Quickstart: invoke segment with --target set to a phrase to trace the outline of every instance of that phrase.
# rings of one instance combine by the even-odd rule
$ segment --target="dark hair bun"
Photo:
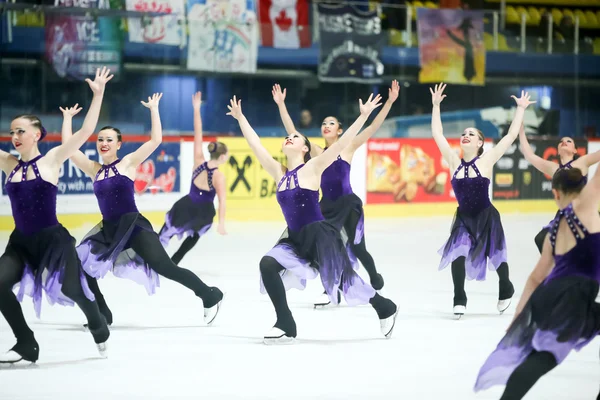
[[[208,149],[211,153],[215,151],[217,147],[217,144],[214,142],[210,142],[208,145]]]
[[[578,193],[582,190],[585,185],[586,181],[586,177],[582,173],[580,169],[576,168],[571,168],[569,169],[559,169],[554,175],[552,181],[552,185],[553,189],[558,190],[566,194],[574,193]]]

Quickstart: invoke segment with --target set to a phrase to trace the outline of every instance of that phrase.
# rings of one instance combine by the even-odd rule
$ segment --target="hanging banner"
[[[318,4],[319,20],[319,36],[320,50],[318,72],[319,80],[327,82],[381,83],[384,70],[384,66],[381,60],[383,47],[388,39],[381,26],[381,20],[376,11],[368,12],[358,10],[354,7],[347,5],[337,6]]]
[[[517,200],[524,199],[530,200],[545,199],[553,199],[552,190],[552,177],[543,174],[526,160],[520,150],[520,146],[515,142],[494,167],[493,178],[493,199]],[[528,139],[529,143],[536,155],[546,160],[559,163],[560,159],[558,155],[558,138],[551,139]],[[584,139],[574,139],[579,155],[585,155],[588,151],[588,142]]]
[[[311,7],[308,0],[259,0],[259,20],[261,32],[261,40],[262,46],[267,47],[295,49],[309,47],[311,46],[311,27],[309,24]]]
[[[187,68],[191,70],[229,73],[233,72],[250,74],[256,72],[259,39],[255,5],[254,0],[188,0],[188,24],[189,38],[187,64]]]
[[[121,70],[122,52],[121,34],[119,29],[120,19],[108,17],[89,17],[77,15],[73,16],[50,13],[45,16],[45,36],[46,44],[45,57],[59,77],[80,80],[95,75],[96,69],[105,66],[110,68],[112,75],[118,76]],[[82,3],[81,7],[96,8],[109,8],[109,2],[101,0],[92,0]],[[56,0],[56,6],[69,6],[60,1]]]
[[[467,11],[459,9],[447,9],[417,8],[417,17],[420,65],[419,83],[437,83],[441,82],[454,84],[485,85],[485,70],[486,54],[484,40],[484,13],[480,11]]]
[[[180,153],[180,143],[163,143],[137,168],[134,186],[136,195],[178,192],[180,187],[179,179]],[[58,190],[59,195],[93,194],[93,181],[87,176],[69,159],[62,166],[59,173]],[[99,160],[95,142],[87,142],[79,149],[91,159]],[[123,142],[119,152],[121,157],[133,152],[143,144],[143,142]],[[41,154],[45,154],[51,149],[59,145],[59,142],[50,142],[42,141],[38,145]],[[0,142],[0,149],[19,157],[11,142]],[[2,173],[4,183],[6,179],[6,175]]]
[[[400,203],[418,203],[455,201],[455,197],[450,183],[451,173],[433,139],[397,139],[370,139],[367,144],[367,204]],[[449,144],[460,155],[460,139],[448,139]]]
[[[126,0],[126,8],[128,11],[149,12],[173,14],[157,17],[128,18],[128,24],[129,38],[130,42],[158,44],[164,45],[179,46],[185,44],[184,25],[185,17],[184,10],[185,12],[184,0]]]

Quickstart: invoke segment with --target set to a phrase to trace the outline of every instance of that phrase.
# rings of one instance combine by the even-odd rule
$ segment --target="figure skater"
[[[203,145],[202,123],[200,109],[202,93],[198,92],[192,96],[192,103],[194,111],[194,168],[189,194],[177,201],[166,215],[164,224],[160,231],[159,236],[162,244],[166,247],[173,236],[177,235],[179,239],[186,236],[178,251],[171,258],[174,264],[179,264],[187,252],[193,248],[201,236],[207,232],[212,225],[215,215],[214,198],[216,193],[219,201],[219,223],[216,231],[222,235],[226,234],[225,226],[226,198],[226,186],[225,175],[217,168],[227,161],[229,155],[226,144],[219,142],[211,142],[208,146],[210,160],[206,161],[204,156]]]
[[[276,196],[288,226],[286,231],[276,246],[260,260],[261,292],[267,292],[275,308],[277,320],[274,326],[264,337],[264,344],[291,343],[297,335],[296,324],[286,300],[286,290],[292,287],[304,290],[307,279],[314,279],[318,274],[332,302],[338,304],[337,292],[341,289],[347,303],[351,305],[371,304],[378,314],[382,333],[387,337],[391,336],[398,308],[392,301],[381,296],[354,271],[338,229],[324,219],[318,204],[318,191],[321,175],[325,169],[335,161],[342,150],[351,142],[365,122],[372,110],[379,106],[380,97],[371,95],[365,104],[360,101],[360,116],[341,139],[320,155],[311,159],[310,155],[311,145],[307,138],[298,133],[287,136],[282,147],[286,160],[287,169],[274,159],[262,145],[258,136],[242,113],[241,102],[234,97],[230,102],[228,115],[238,120],[242,132],[261,165],[278,183]]]
[[[72,306],[76,303],[86,316],[90,330],[101,356],[106,356],[106,343],[110,335],[106,322],[102,316],[86,281],[75,247],[76,241],[58,221],[56,212],[57,186],[61,165],[86,142],[93,132],[98,120],[106,83],[113,77],[108,69],[97,70],[94,81],[85,79],[93,93],[93,99],[80,131],[62,144],[41,155],[37,145],[47,134],[39,118],[33,115],[20,115],[12,120],[10,131],[12,143],[19,154],[19,159],[4,151],[0,151],[0,166],[7,175],[6,191],[10,200],[15,227],[10,237],[4,253],[0,258],[0,310],[15,335],[17,342],[13,348],[0,356],[0,363],[15,363],[23,360],[35,363],[39,356],[39,346],[32,331],[27,325],[20,304],[25,294],[32,297],[37,317],[41,314],[42,295],[44,291],[49,302]],[[20,287],[16,297],[12,289],[18,283]]]
[[[350,182],[350,172],[352,159],[357,149],[368,141],[381,126],[399,95],[399,88],[398,81],[394,80],[388,92],[388,99],[370,126],[363,130],[360,135],[354,137],[348,146],[344,148],[330,166],[323,171],[320,188],[322,192],[320,207],[324,217],[342,232],[342,236],[347,239],[347,250],[355,269],[359,268],[356,258],[362,263],[369,275],[371,286],[377,290],[381,290],[384,285],[383,277],[378,273],[372,255],[367,251],[364,230],[364,213],[362,201],[353,191]],[[339,140],[344,133],[341,122],[335,117],[324,118],[321,128],[322,135],[326,142],[325,150],[316,145],[311,145],[311,156],[317,157]],[[282,91],[280,86],[275,84],[272,91],[274,101],[278,106],[281,117],[288,135],[298,133],[290,117],[285,105],[286,89]],[[330,305],[330,297],[324,292],[314,303],[315,307]],[[341,297],[338,292],[338,304]]]
[[[577,148],[574,140],[570,137],[564,137],[559,141],[557,149],[559,157],[559,163],[544,159],[536,155],[528,142],[523,124],[519,134],[521,151],[526,160],[542,173],[551,177],[559,170],[565,169],[576,168],[580,169],[585,179],[587,179],[588,170],[590,166],[600,161],[600,150],[580,157],[577,152]],[[544,241],[549,231],[552,220],[548,225],[544,226],[540,232],[536,235],[534,240],[541,254]]]
[[[541,257],[527,281],[513,320],[504,337],[480,369],[474,390],[479,391],[495,385],[506,385],[501,400],[517,400],[523,398],[538,380],[562,362],[572,350],[579,350],[595,339],[600,332],[600,305],[595,301],[599,291],[600,277],[600,218],[598,211],[600,204],[600,174],[596,174],[586,186],[581,169],[560,169],[553,175],[552,184],[554,200],[560,210],[551,227],[550,234],[545,238]]]
[[[77,248],[84,270],[94,279],[87,279],[91,289],[99,300],[100,308],[108,323],[112,325],[112,315],[101,293],[96,280],[105,276],[110,269],[115,276],[130,279],[145,286],[147,293],[151,296],[159,285],[159,275],[177,282],[191,290],[204,301],[204,321],[210,325],[216,317],[224,294],[217,287],[209,287],[190,271],[179,267],[172,262],[161,243],[151,224],[137,209],[134,194],[134,180],[137,167],[153,153],[162,141],[162,130],[158,106],[163,94],[154,94],[147,102],[140,102],[151,111],[151,138],[136,150],[121,159],[117,158],[117,152],[122,142],[121,132],[116,128],[107,126],[101,129],[98,135],[97,148],[104,164],[91,160],[82,152],[76,152],[71,158],[77,167],[93,180],[94,191],[102,214],[102,221],[85,236]],[[71,122],[67,115],[73,114],[72,110],[64,110],[66,122],[63,128],[63,140],[70,140],[71,130]]]
[[[439,266],[440,271],[452,263],[452,275],[454,286],[454,314],[459,318],[465,313],[467,301],[466,293],[464,289],[465,277],[481,281],[486,279],[486,268],[497,271],[499,278],[499,300],[497,304],[498,311],[502,313],[509,307],[515,289],[509,279],[505,238],[500,216],[497,210],[492,204],[489,197],[489,186],[494,164],[498,161],[517,138],[526,107],[535,102],[529,101],[529,94],[522,92],[520,99],[513,96],[518,106],[507,135],[493,148],[483,154],[484,136],[482,132],[474,128],[466,128],[461,136],[462,159],[452,150],[444,136],[440,113],[440,103],[447,96],[443,94],[446,85],[441,83],[431,90],[433,108],[432,113],[432,131],[433,137],[444,159],[453,173],[451,184],[458,202],[458,206],[449,239],[439,252],[442,256]]]

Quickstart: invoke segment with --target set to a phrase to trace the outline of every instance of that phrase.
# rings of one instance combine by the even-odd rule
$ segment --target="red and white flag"
[[[311,36],[309,22],[309,15],[310,9],[308,0],[259,0],[259,20],[261,28],[262,46],[278,48],[298,48],[311,46]]]

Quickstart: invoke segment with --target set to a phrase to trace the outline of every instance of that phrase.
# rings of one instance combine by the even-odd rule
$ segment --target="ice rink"
[[[439,257],[437,252],[449,234],[452,216],[429,218],[366,221],[367,246],[386,282],[384,294],[396,302],[400,309],[392,339],[382,338],[376,313],[370,306],[351,308],[345,305],[316,311],[311,304],[322,289],[319,279],[310,282],[307,290],[287,292],[298,327],[298,340],[293,346],[264,346],[261,339],[276,320],[268,297],[259,293],[258,263],[262,255],[272,247],[285,226],[281,223],[228,223],[229,236],[221,237],[212,229],[184,259],[180,265],[194,271],[208,284],[217,286],[227,293],[222,310],[212,327],[204,327],[202,302],[185,288],[163,279],[156,295],[147,296],[143,286],[109,276],[99,282],[114,316],[108,359],[100,359],[91,335],[83,331],[84,316],[77,308],[43,305],[41,320],[36,319],[30,297],[24,301],[24,311],[40,345],[40,359],[35,366],[0,369],[0,399],[12,400],[31,399],[336,399],[415,399],[499,399],[503,386],[476,394],[472,391],[479,368],[494,349],[511,320],[523,285],[539,257],[532,238],[553,215],[502,215],[508,243],[510,273],[517,292],[509,310],[501,317],[496,310],[498,278],[493,271],[486,282],[467,282],[468,310],[460,322],[452,316],[452,283],[449,269],[438,272]],[[572,353],[563,364],[540,380],[525,399],[556,400],[595,400],[600,388],[599,338],[579,353]],[[14,338],[4,319],[0,320],[0,351],[5,351],[14,345]],[[79,240],[87,231],[83,229],[70,232]],[[168,250],[171,255],[180,244],[173,240]],[[4,248],[8,234],[1,234]]]

